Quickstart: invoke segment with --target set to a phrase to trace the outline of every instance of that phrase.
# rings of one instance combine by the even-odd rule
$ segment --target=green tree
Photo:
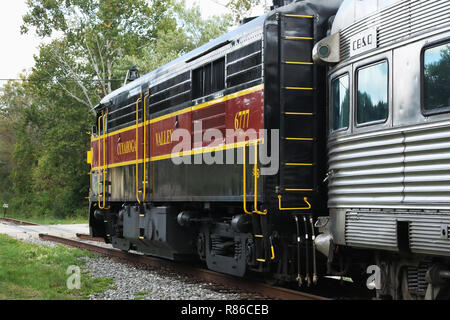
[[[197,48],[213,39],[218,37],[225,33],[229,30],[233,23],[231,15],[214,16],[208,19],[202,19],[199,5],[193,5],[192,8],[186,8],[185,1],[175,1],[173,6],[170,10],[170,14],[177,22],[177,27],[159,31],[156,40],[143,48],[142,55],[126,55],[118,64],[116,74],[129,70],[131,66],[136,65],[142,74],[149,72]]]
[[[36,163],[36,154],[39,149],[39,132],[36,125],[39,122],[33,114],[31,107],[33,98],[26,83],[9,81],[1,90],[0,99],[0,163],[0,195],[6,202],[13,198],[15,194],[19,194],[23,197],[28,197],[32,192],[32,173]]]
[[[90,108],[94,106],[96,102],[120,85],[119,81],[109,81],[115,77],[123,78],[125,74],[114,74],[113,69],[118,60],[127,55],[139,55],[143,47],[155,42],[160,30],[170,30],[175,28],[176,22],[174,18],[170,16],[169,10],[173,5],[172,0],[155,0],[151,1],[137,0],[27,0],[29,11],[23,18],[22,33],[28,33],[33,27],[39,37],[50,37],[55,34],[60,37],[45,48],[45,52],[41,51],[41,59],[53,65],[56,74],[48,73],[47,77],[53,78],[60,88],[76,100]],[[75,79],[95,79],[95,83],[83,81],[77,81],[75,90],[69,89],[66,83],[58,80],[66,78]],[[42,57],[44,53],[48,57]]]
[[[232,19],[228,16],[202,20],[198,6],[187,10],[183,1],[109,0],[27,0],[28,12],[24,17],[22,32],[33,30],[42,38],[51,37],[51,41],[41,47],[28,81],[6,84],[1,91],[0,102],[0,198],[4,193],[11,199],[12,207],[16,212],[32,212],[41,215],[66,216],[81,212],[86,212],[89,183],[88,167],[85,161],[86,150],[90,149],[90,137],[87,133],[94,120],[91,110],[104,96],[122,84],[124,80],[114,81],[109,80],[123,79],[131,64],[137,61],[142,66],[141,73],[150,71],[203,44],[227,31]]]
[[[263,5],[266,12],[269,8],[267,4],[267,1],[263,0],[229,0],[226,5],[231,12],[232,12],[232,16],[234,17],[234,21],[235,23],[239,23],[243,18],[247,17],[249,13],[255,6],[259,6]]]

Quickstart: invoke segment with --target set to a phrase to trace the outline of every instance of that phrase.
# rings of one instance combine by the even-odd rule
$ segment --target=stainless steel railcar
[[[376,1],[345,0],[336,15],[329,36],[318,43],[314,49],[315,60],[330,65],[328,76],[328,147],[329,171],[327,176],[329,216],[320,218],[317,224],[321,234],[316,240],[318,248],[328,256],[330,274],[347,274],[346,266],[362,265],[364,270],[374,264],[374,278],[378,295],[396,298],[448,298],[450,268],[450,0],[392,0]]]

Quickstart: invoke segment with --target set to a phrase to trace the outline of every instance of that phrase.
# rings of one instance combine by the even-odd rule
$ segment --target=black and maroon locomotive
[[[209,269],[242,277],[248,270],[264,273],[281,280],[316,281],[315,254],[313,246],[314,217],[326,211],[326,191],[321,184],[325,169],[325,158],[320,156],[325,150],[324,110],[326,92],[320,84],[325,82],[325,69],[313,63],[312,50],[315,43],[326,35],[329,18],[334,15],[341,1],[302,1],[278,8],[156,70],[133,81],[104,98],[95,109],[97,120],[93,132],[90,156],[91,168],[90,219],[91,235],[104,238],[115,247],[124,250],[134,249],[147,254],[177,260],[198,258],[205,261]]]

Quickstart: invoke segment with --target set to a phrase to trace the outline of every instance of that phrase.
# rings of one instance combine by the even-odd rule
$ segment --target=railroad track
[[[263,283],[237,278],[203,269],[185,265],[171,261],[122,251],[95,245],[80,241],[44,234],[39,234],[39,237],[43,240],[55,242],[77,248],[87,250],[131,264],[153,268],[169,270],[196,280],[213,283],[224,287],[231,290],[243,291],[265,297],[269,299],[290,300],[329,300],[323,297],[284,288],[273,286]],[[86,235],[80,235],[82,239],[87,240],[94,240]]]
[[[81,240],[86,240],[91,241],[100,242],[104,243],[104,239],[102,238],[95,237],[91,237],[91,236],[86,234],[76,233],[76,237],[80,239]]]
[[[33,226],[37,226],[39,225],[34,223],[18,220],[10,218],[2,217],[4,218],[0,218],[0,222],[5,222],[17,225]]]
[[[192,279],[199,281],[208,282],[232,290],[251,293],[263,297],[271,299],[288,300],[329,300],[326,298],[298,291],[269,285],[261,282],[237,278],[208,270],[192,266],[188,266],[172,261],[118,250],[84,242],[85,241],[104,242],[104,238],[94,238],[86,234],[77,233],[76,237],[83,241],[79,241],[47,234],[39,234],[39,238],[43,240],[54,242],[89,251],[105,256],[130,264],[168,271],[172,273],[180,274]],[[9,218],[0,218],[0,222],[5,222],[17,225],[28,226],[40,226],[36,224]]]

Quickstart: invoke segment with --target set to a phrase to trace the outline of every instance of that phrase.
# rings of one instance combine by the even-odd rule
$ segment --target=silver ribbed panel
[[[347,246],[377,248],[388,250],[397,250],[396,222],[391,215],[369,212],[347,212],[346,217],[345,238]]]
[[[421,33],[425,31],[431,31],[437,28],[443,28],[447,25],[450,25],[450,1],[446,0],[409,0],[402,1],[356,23],[341,31],[341,59],[345,60],[349,58],[350,42],[351,37],[370,28],[377,27],[378,31],[378,47],[382,47],[405,39]]]
[[[403,198],[403,176],[404,158],[403,154],[404,146],[404,137],[401,133],[383,136],[377,135],[372,137],[347,139],[343,142],[339,142],[329,146],[329,167],[333,173],[329,182],[329,208],[377,208],[381,204],[393,204],[401,202]]]
[[[392,130],[343,138],[334,141],[329,144],[329,169],[333,172],[329,181],[329,208],[381,208],[414,209],[450,209],[450,127],[447,123],[439,125],[422,125],[410,128]]]
[[[397,221],[402,221],[409,222],[409,241],[411,252],[416,253],[430,254],[447,256],[450,255],[450,239],[448,236],[448,232],[450,228],[450,213],[435,214],[422,212],[423,213],[387,213],[372,211],[365,211],[353,210],[347,212],[346,217],[345,238],[347,246],[377,248],[387,250],[398,250],[397,245]],[[447,231],[447,237],[443,240],[441,233],[444,226]]]
[[[442,127],[440,128],[423,130],[412,132],[405,132],[405,145],[404,176],[405,174],[403,197],[403,203],[422,203],[422,207],[427,207],[431,204],[448,207],[450,203],[450,127]]]
[[[447,226],[447,235],[450,223],[450,215],[431,216],[423,215],[414,217],[410,224],[410,247],[412,252],[419,253],[428,253],[440,255],[450,255],[450,240],[447,236],[447,239],[440,239],[441,231],[441,226],[443,225]]]

